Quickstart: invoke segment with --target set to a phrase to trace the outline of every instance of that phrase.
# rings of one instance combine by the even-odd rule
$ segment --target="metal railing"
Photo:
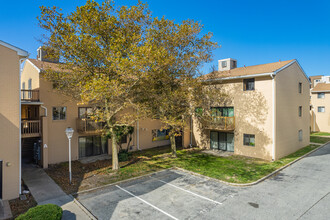
[[[233,117],[213,116],[212,115],[211,120],[208,124],[208,127],[213,129],[226,130],[234,130],[235,128],[235,119],[234,115]]]
[[[105,123],[103,122],[96,122],[93,120],[89,119],[85,119],[77,118],[77,131],[80,133],[86,133],[101,132],[103,130]]]
[[[21,131],[22,137],[39,137],[41,134],[41,121],[39,120],[22,120],[21,125]]]
[[[39,100],[39,90],[21,90],[21,100],[23,101],[34,102],[38,102]]]

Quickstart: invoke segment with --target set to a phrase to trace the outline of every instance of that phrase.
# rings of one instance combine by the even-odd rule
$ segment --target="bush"
[[[16,220],[41,220],[46,220],[44,219],[51,220],[61,220],[63,211],[62,208],[56,205],[52,204],[47,204],[43,205],[39,205],[35,207],[31,208],[25,213],[17,217]]]
[[[118,154],[118,158],[119,162],[121,162],[128,161],[129,159],[130,153],[126,150],[120,150]]]

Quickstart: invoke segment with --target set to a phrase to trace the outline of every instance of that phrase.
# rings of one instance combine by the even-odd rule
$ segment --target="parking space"
[[[211,181],[200,177],[194,176],[184,172],[175,170],[167,170],[145,177],[117,185],[113,185],[97,190],[79,194],[77,199],[99,219],[178,219],[197,218],[207,212],[221,205],[227,198],[232,197],[236,194],[235,188],[223,185],[219,186],[218,181]]]
[[[319,219],[330,219],[330,213],[328,207],[330,207],[330,144],[313,153],[283,170],[274,177],[251,187],[236,187],[223,184],[217,181],[176,170],[167,170],[148,176],[115,185],[106,186],[97,190],[81,193],[76,198],[99,219]]]

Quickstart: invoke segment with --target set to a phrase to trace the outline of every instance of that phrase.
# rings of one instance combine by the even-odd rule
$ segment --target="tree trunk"
[[[111,132],[112,148],[112,170],[118,170],[119,168],[118,156],[117,147],[116,137],[114,132],[112,128],[110,132]]]
[[[173,134],[174,135],[170,135],[171,148],[172,154],[173,157],[177,157],[176,150],[175,135]]]

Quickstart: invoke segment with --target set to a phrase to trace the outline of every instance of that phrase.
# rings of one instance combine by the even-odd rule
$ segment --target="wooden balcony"
[[[40,137],[41,135],[41,121],[39,120],[22,120],[21,125],[21,136],[22,138],[35,137]]]
[[[41,101],[39,99],[39,90],[21,90],[21,101],[26,102],[37,102]]]
[[[78,133],[84,134],[89,133],[101,133],[103,130],[105,123],[103,122],[96,122],[93,120],[89,119],[85,119],[77,118],[77,129]]]
[[[207,121],[206,123],[206,127],[209,129],[215,130],[232,131],[235,129],[235,117],[230,117],[216,116],[212,116],[210,121]]]

